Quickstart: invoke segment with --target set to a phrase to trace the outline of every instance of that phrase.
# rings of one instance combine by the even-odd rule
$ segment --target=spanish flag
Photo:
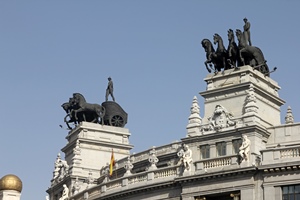
[[[111,176],[113,173],[113,167],[115,166],[115,162],[113,148],[112,150],[111,158],[110,162],[109,175]]]

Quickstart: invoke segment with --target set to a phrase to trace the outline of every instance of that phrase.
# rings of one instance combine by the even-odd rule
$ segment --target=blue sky
[[[131,133],[130,141],[134,146],[133,152],[145,151],[152,146],[159,146],[185,137],[187,124],[193,97],[197,95],[203,118],[203,99],[198,93],[205,90],[206,84],[203,80],[207,74],[204,64],[206,54],[200,43],[203,38],[212,39],[214,33],[221,35],[227,47],[227,29],[243,29],[243,18],[247,17],[251,24],[251,34],[252,44],[262,50],[270,68],[278,67],[277,71],[270,76],[283,88],[279,91],[280,97],[287,102],[281,109],[283,121],[288,106],[292,107],[293,114],[296,122],[300,121],[300,103],[299,98],[300,72],[299,57],[300,15],[299,11],[300,1],[199,1],[181,1],[175,0],[153,1],[62,1],[28,0],[24,1],[2,0],[0,4],[0,66],[1,110],[0,114],[1,132],[1,146],[0,177],[10,173],[18,175],[23,181],[22,200],[45,199],[46,194],[45,190],[50,186],[56,155],[65,144],[67,132],[58,126],[63,123],[65,114],[60,105],[68,100],[75,91],[83,94],[88,102],[101,104],[104,100],[107,83],[107,77],[111,76],[114,82],[115,89],[114,93],[116,100],[129,115],[127,127]]]

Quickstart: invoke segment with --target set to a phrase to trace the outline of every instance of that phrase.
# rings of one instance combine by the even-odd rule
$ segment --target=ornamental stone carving
[[[63,180],[64,177],[68,175],[69,171],[69,166],[66,161],[61,159],[60,153],[58,153],[55,163],[55,168],[53,174],[52,186],[55,183],[57,183]]]
[[[124,166],[124,167],[126,170],[125,176],[126,175],[131,175],[132,174],[131,171],[133,167],[133,164],[131,162],[130,156],[128,156],[128,159]]]
[[[81,152],[80,143],[78,139],[76,142],[76,145],[73,150],[74,156],[72,160],[73,165],[75,164],[79,164],[77,165],[81,164],[81,159],[82,161],[81,156]]]
[[[157,169],[156,163],[157,164],[159,160],[158,157],[157,159],[155,148],[153,147],[151,151],[150,149],[148,161],[150,162],[150,168],[149,166],[148,170],[152,170]]]
[[[208,118],[209,122],[209,125],[203,128],[206,131],[214,130],[217,131],[223,128],[229,127],[230,126],[234,126],[236,123],[237,122],[233,121],[233,116],[229,111],[228,113],[227,109],[220,105],[216,105],[212,116]]]
[[[257,113],[258,109],[258,107],[256,103],[256,98],[253,85],[251,83],[249,90],[248,89],[248,94],[245,101],[245,105],[244,110],[245,110],[245,114],[256,113]]]

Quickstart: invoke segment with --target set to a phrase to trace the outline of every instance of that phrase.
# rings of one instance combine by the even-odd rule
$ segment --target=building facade
[[[130,154],[132,146],[129,141],[130,131],[126,128],[83,122],[74,129],[70,131],[67,137],[68,143],[62,150],[65,155],[63,160],[58,154],[51,184],[47,191],[50,200],[61,200],[65,199],[74,200],[106,200],[110,199],[151,200],[171,199],[176,200],[283,200],[300,199],[300,123],[294,123],[291,107],[286,111],[284,124],[280,123],[281,115],[280,108],[285,102],[279,96],[278,92],[280,88],[278,83],[250,66],[246,65],[235,69],[230,69],[218,74],[208,74],[204,80],[207,85],[207,89],[199,94],[204,98],[204,116],[200,117],[200,109],[196,96],[192,101],[186,136],[179,141],[150,149],[139,153]],[[110,175],[110,167],[107,161],[111,159],[112,148],[116,162]],[[99,164],[99,156],[103,162]]]

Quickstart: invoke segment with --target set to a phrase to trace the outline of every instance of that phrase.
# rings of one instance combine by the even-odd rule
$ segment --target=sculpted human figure
[[[63,192],[61,198],[58,199],[60,200],[68,200],[69,198],[69,190],[67,186],[66,185],[65,183],[63,186],[63,189],[64,187]]]
[[[179,151],[177,155],[180,157],[180,161],[179,162],[183,165],[185,170],[190,170],[190,169],[192,162],[192,153],[191,149],[189,149],[188,145],[183,144],[182,147],[183,148]]]
[[[245,160],[249,161],[250,152],[250,148],[251,142],[247,137],[248,136],[244,135],[241,137],[243,138],[243,142],[240,148],[239,147],[240,152],[239,150],[239,155],[243,158],[243,162]]]
[[[107,102],[108,101],[108,97],[110,94],[113,100],[114,102],[115,100],[113,93],[113,82],[110,76],[108,79],[108,85],[106,91],[106,98],[105,96]]]
[[[245,18],[243,19],[245,23],[243,27],[244,28],[244,32],[243,33],[245,37],[245,39],[249,44],[251,47],[252,45],[250,37],[250,22],[246,19],[248,18]]]

